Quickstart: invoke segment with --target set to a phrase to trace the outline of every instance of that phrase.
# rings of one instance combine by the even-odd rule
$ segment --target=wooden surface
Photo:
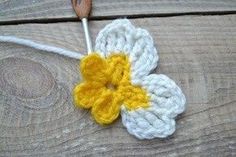
[[[232,12],[236,12],[236,0],[127,0],[117,0],[113,1],[109,0],[93,0],[92,18],[97,18],[101,19],[114,16],[120,17],[127,16],[142,16],[144,15],[149,16],[174,14],[193,13],[209,13]],[[21,0],[19,3],[19,0],[2,0],[0,3],[0,22],[2,23],[11,21],[34,20],[62,19],[63,18],[74,18],[76,17],[71,7],[70,0]]]
[[[77,68],[79,61],[54,54],[50,54],[22,46],[6,43],[0,43],[0,157],[13,156],[123,156],[218,156],[236,156],[236,15],[232,15],[198,16],[151,17],[131,19],[133,24],[149,30],[159,51],[160,61],[156,73],[165,74],[174,80],[181,87],[187,98],[187,110],[177,118],[177,131],[168,139],[139,140],[128,134],[120,119],[108,127],[101,127],[92,120],[88,111],[74,108],[72,101],[71,92],[75,83],[81,79]],[[61,23],[8,25],[0,26],[0,35],[12,35],[84,53],[86,49],[81,25],[77,22],[59,22]],[[94,20],[89,23],[93,41],[97,34],[105,25],[112,21],[106,20]],[[210,4],[221,6],[222,2],[216,1]],[[153,3],[160,3],[165,1],[149,1]],[[46,13],[40,16],[47,18]],[[134,13],[131,6],[130,14]],[[7,19],[11,20],[11,13]],[[187,6],[187,1],[175,1],[184,2]]]

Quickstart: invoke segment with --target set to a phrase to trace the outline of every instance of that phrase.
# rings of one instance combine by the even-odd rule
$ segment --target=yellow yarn
[[[102,58],[96,53],[92,53],[81,60],[80,67],[84,82],[76,85],[73,92],[75,105],[79,107],[86,108],[92,108],[91,113],[95,120],[100,124],[108,124],[112,122],[119,116],[120,111],[120,107],[122,104],[131,111],[140,107],[144,107],[145,108],[149,106],[148,101],[149,99],[145,90],[137,86],[132,85],[130,79],[130,64],[127,56],[123,54],[114,54],[110,56],[106,59]]]

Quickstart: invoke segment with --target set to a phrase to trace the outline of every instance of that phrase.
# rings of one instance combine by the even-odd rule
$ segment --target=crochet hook
[[[79,0],[79,3],[77,3],[77,0],[70,0],[72,1],[72,5],[75,12],[82,22],[84,32],[85,36],[86,43],[88,54],[92,52],[93,51],[92,46],[91,38],[90,37],[88,26],[88,17],[90,13],[92,6],[92,0]]]

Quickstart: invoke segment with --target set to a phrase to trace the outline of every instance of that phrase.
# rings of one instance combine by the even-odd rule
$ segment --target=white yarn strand
[[[6,42],[13,43],[26,46],[31,47],[35,49],[41,50],[45,52],[51,52],[68,57],[76,59],[80,59],[84,57],[85,56],[77,52],[64,49],[53,46],[46,45],[44,44],[40,44],[33,41],[16,37],[12,36],[0,36],[0,42]]]

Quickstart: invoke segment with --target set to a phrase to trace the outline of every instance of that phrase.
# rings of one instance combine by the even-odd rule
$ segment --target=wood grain
[[[49,54],[19,45],[4,43],[0,43],[0,156],[110,156],[215,156],[236,156],[236,150],[236,43],[236,14],[226,16],[189,16],[162,18],[150,18],[130,20],[136,25],[148,29],[152,35],[160,55],[160,62],[156,72],[165,74],[174,79],[183,90],[187,98],[187,111],[177,118],[177,130],[174,135],[166,139],[157,139],[140,141],[129,135],[121,123],[120,119],[112,125],[105,127],[97,125],[92,119],[88,111],[74,108],[71,96],[71,91],[76,82],[80,81],[80,76],[77,70],[78,61],[54,54]],[[79,23],[58,23],[54,24],[29,24],[13,26],[0,26],[1,34],[18,36],[49,44],[83,52],[86,52],[82,29]],[[111,21],[91,21],[91,28],[93,40],[100,29]]]
[[[156,15],[169,14],[190,13],[201,12],[219,12],[236,11],[236,0],[216,0],[212,1],[206,0],[167,0],[169,1],[163,0],[120,0],[116,1],[106,0],[93,0],[93,7],[91,16],[97,18],[101,18],[109,16],[119,16],[123,17],[126,16],[149,15],[151,16]],[[72,8],[70,0],[21,0],[19,4],[19,0],[2,0],[0,3],[0,22],[2,23],[11,21],[34,20],[42,20],[68,18],[77,18]]]

